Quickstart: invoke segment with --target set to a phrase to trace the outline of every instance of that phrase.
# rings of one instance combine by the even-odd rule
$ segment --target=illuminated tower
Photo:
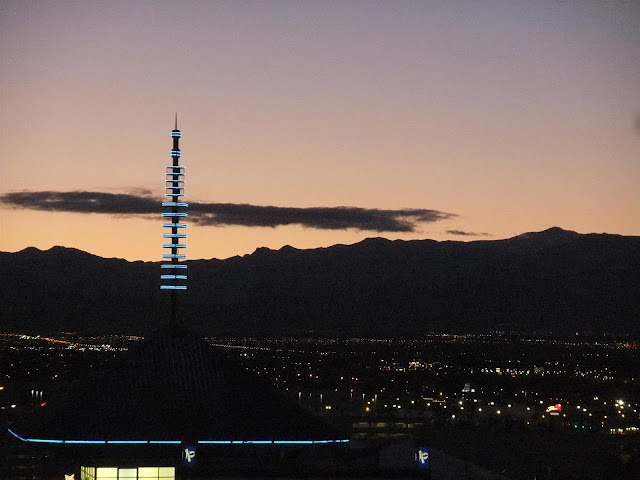
[[[179,142],[181,134],[177,127],[177,115],[176,113],[175,127],[171,134],[173,141],[171,153],[172,165],[166,167],[166,190],[165,197],[170,197],[170,201],[162,202],[163,211],[162,216],[164,220],[170,220],[170,223],[162,223],[163,227],[169,229],[170,233],[163,233],[162,238],[172,243],[163,243],[163,249],[168,249],[171,253],[162,254],[163,262],[170,262],[161,264],[162,272],[161,278],[162,282],[161,289],[171,291],[171,319],[174,324],[177,319],[177,290],[187,290],[185,283],[187,277],[186,273],[187,265],[179,262],[187,257],[183,252],[186,247],[186,243],[181,243],[187,238],[187,233],[179,233],[181,229],[187,228],[187,224],[182,222],[189,215],[183,211],[189,205],[181,201],[184,195],[185,173],[186,167],[179,165],[181,154],[179,147]]]

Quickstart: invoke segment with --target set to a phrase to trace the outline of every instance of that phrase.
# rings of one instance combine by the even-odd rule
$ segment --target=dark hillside
[[[186,322],[206,332],[257,335],[279,334],[360,335],[375,336],[416,335],[429,331],[480,331],[496,329],[572,331],[640,332],[640,238],[601,234],[583,235],[555,228],[537,233],[528,233],[506,240],[467,242],[395,241],[373,238],[354,244],[307,250],[285,247],[277,251],[262,248],[250,255],[222,260],[189,261],[189,289],[183,297],[182,314]],[[165,322],[167,298],[159,289],[160,264],[100,258],[77,250],[56,247],[44,252],[31,248],[14,254],[0,253],[1,330],[44,332],[60,330],[145,332]]]

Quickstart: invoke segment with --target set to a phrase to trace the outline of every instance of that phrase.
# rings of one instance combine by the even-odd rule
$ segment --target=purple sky
[[[357,222],[329,229],[321,226],[345,212],[328,209],[322,221],[260,228],[238,217],[212,226],[201,222],[189,226],[189,258],[220,258],[247,253],[262,245],[277,248],[287,244],[302,248],[357,242],[365,237],[458,239],[501,238],[556,225],[578,231],[640,235],[640,135],[634,123],[640,112],[640,4],[630,1],[400,2],[78,1],[5,1],[0,4],[0,197],[0,251],[15,251],[30,246],[65,245],[102,255],[158,261],[161,251],[159,208],[157,217],[70,211],[63,200],[54,211],[35,208],[10,192],[79,192],[128,193],[137,201],[163,193],[164,165],[168,163],[174,111],[179,113],[184,163],[188,166],[186,200],[206,205],[231,204],[301,208],[351,206],[391,217],[407,209],[437,211],[450,216],[413,218],[410,231],[368,230]],[[269,210],[254,208],[251,215],[268,215]]]

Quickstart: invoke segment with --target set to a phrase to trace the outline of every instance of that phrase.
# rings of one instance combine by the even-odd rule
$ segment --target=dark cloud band
[[[307,208],[264,206],[244,204],[189,202],[188,214],[191,222],[201,225],[231,225],[261,227],[274,227],[288,225],[299,225],[310,228],[333,230],[348,229],[382,232],[414,232],[420,223],[429,223],[454,217],[455,214],[426,209],[408,209],[392,210],[370,209],[355,207],[313,207]],[[13,192],[0,195],[0,204],[23,209],[84,213],[97,213],[117,215],[151,215],[160,213],[159,200],[144,191],[130,194],[120,194],[82,191],[62,192],[45,191],[27,192]]]
[[[482,233],[470,232],[459,230],[446,230],[446,233],[450,235],[461,236],[491,236],[489,233],[483,232]]]

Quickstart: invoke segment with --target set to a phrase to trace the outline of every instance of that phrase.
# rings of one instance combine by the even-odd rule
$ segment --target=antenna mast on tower
[[[186,172],[186,167],[179,165],[181,154],[179,143],[181,133],[177,126],[177,112],[175,118],[175,127],[171,134],[173,142],[171,153],[172,165],[166,167],[166,197],[171,197],[171,201],[162,202],[163,211],[162,216],[164,220],[172,221],[161,225],[165,228],[170,229],[170,233],[162,233],[163,239],[170,239],[171,243],[162,244],[163,249],[170,249],[171,253],[162,254],[163,262],[170,262],[161,264],[162,273],[161,277],[162,283],[160,289],[171,291],[171,320],[173,324],[177,324],[177,290],[187,290],[185,283],[187,278],[186,271],[187,265],[179,261],[186,258],[186,254],[178,253],[187,247],[186,243],[178,243],[187,238],[187,233],[178,233],[180,229],[186,228],[187,224],[183,223],[188,214],[183,211],[189,205],[180,201],[184,194],[184,188]]]

